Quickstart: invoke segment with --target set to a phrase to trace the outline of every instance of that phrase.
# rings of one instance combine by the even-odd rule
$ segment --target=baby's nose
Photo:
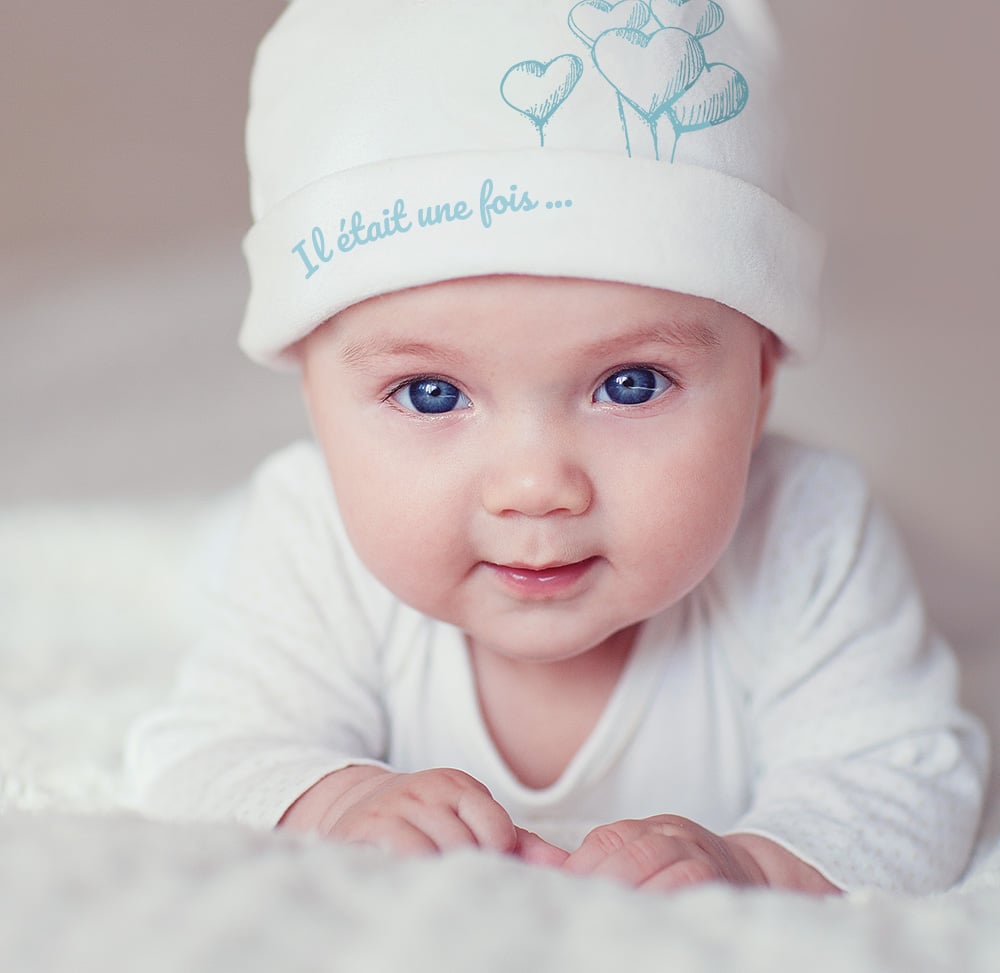
[[[556,513],[579,516],[589,509],[593,500],[593,486],[581,462],[568,451],[561,449],[549,439],[515,443],[509,440],[498,442],[483,484],[483,506],[491,513],[499,516],[517,514],[534,517],[541,517]]]

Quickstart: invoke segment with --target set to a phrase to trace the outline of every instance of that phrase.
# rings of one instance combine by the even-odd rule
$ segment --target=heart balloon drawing
[[[545,125],[574,89],[583,73],[583,61],[574,54],[564,54],[545,63],[532,60],[524,61],[512,66],[503,77],[500,87],[501,96],[506,103],[532,121],[539,133],[540,143],[544,148],[544,129]]]
[[[715,0],[649,0],[649,7],[654,18],[664,27],[672,27],[686,30],[699,38],[703,38],[719,30],[724,22],[725,16],[723,9]]]
[[[739,114],[746,105],[748,98],[748,86],[744,77],[731,66],[723,64],[707,64],[697,82],[684,92],[670,107],[669,112],[677,133],[693,131],[725,122]]]
[[[683,30],[664,28],[650,35],[637,30],[617,29],[602,34],[594,44],[593,59],[600,73],[636,110],[648,123],[654,120],[697,80],[705,64],[704,50],[692,35]]]
[[[660,159],[659,123],[665,117],[673,129],[673,147],[669,159],[673,163],[681,136],[727,122],[741,113],[749,101],[749,88],[743,73],[726,63],[709,62],[702,41],[724,26],[725,12],[717,0],[581,0],[570,9],[567,22],[572,33],[590,49],[592,62],[601,78],[614,89],[627,155],[634,154],[629,122],[638,119],[649,128],[653,157]],[[574,90],[584,73],[584,60],[572,54],[564,54],[546,62],[531,60],[519,62],[508,70],[500,83],[503,101],[533,122],[544,148],[546,124]]]
[[[587,46],[592,46],[597,38],[607,31],[618,28],[641,29],[650,21],[652,15],[649,5],[643,0],[626,0],[613,4],[604,0],[584,0],[571,9],[568,19],[569,26]]]

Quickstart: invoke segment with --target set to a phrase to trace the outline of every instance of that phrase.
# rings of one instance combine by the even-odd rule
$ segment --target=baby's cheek
[[[630,545],[623,532],[622,542],[635,552],[634,566],[652,599],[661,599],[671,603],[686,594],[710,572],[729,543],[738,522],[743,502],[742,481],[738,472],[735,476],[722,473],[706,476],[697,470],[686,478],[665,476],[660,489],[654,487],[642,496],[633,498],[631,510],[643,513],[629,516]]]
[[[429,517],[425,507],[408,505],[400,496],[379,498],[377,491],[371,491],[356,503],[347,505],[342,514],[348,536],[356,553],[364,565],[386,588],[403,601],[425,613],[440,615],[438,603],[454,581],[460,562],[459,553],[454,550],[454,531],[450,534]]]

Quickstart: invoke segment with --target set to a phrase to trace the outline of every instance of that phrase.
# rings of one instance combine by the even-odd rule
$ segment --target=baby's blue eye
[[[471,404],[468,398],[454,385],[441,379],[427,378],[413,381],[398,389],[391,397],[405,409],[423,414],[439,414],[451,412],[457,408],[466,408]]]
[[[613,403],[619,405],[636,405],[643,404],[663,394],[672,385],[671,381],[661,374],[649,368],[633,366],[619,370],[605,380],[595,393],[595,401]]]

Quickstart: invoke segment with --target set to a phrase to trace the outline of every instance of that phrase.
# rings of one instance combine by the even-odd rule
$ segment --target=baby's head
[[[592,647],[677,601],[706,575],[728,542],[741,511],[750,458],[765,419],[779,347],[801,354],[814,343],[819,242],[781,201],[781,133],[773,102],[775,47],[769,16],[759,0],[504,1],[418,0],[370,6],[294,0],[259,50],[252,87],[248,147],[255,224],[244,243],[253,285],[240,343],[251,358],[278,367],[301,367],[309,406],[349,535],[367,567],[403,600],[521,658],[554,659]]]

